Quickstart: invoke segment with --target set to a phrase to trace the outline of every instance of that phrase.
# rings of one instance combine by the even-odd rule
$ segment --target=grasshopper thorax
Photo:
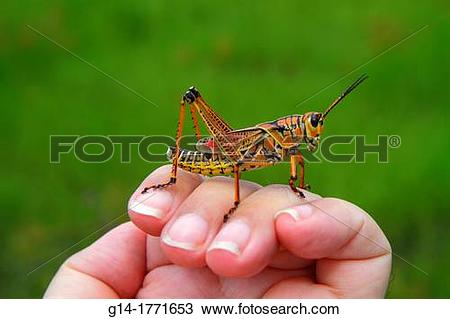
[[[309,112],[302,115],[291,115],[283,117],[271,122],[261,123],[263,124],[257,125],[278,136],[277,140],[280,141],[283,148],[287,148],[296,147],[303,143],[306,143],[309,150],[313,151],[317,148],[320,138],[322,132],[323,124],[322,114],[317,112]]]

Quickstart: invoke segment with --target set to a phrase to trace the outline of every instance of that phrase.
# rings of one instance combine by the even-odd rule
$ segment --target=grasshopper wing
[[[231,155],[231,158],[235,161],[244,161],[263,160],[269,158],[277,158],[279,157],[276,151],[276,145],[268,132],[261,128],[254,127],[242,129],[233,131],[227,134],[226,137],[233,147],[234,151]]]
[[[198,150],[204,152],[210,152],[214,153],[220,151],[225,157],[234,162],[237,162],[243,159],[245,153],[248,155],[248,150],[262,142],[268,135],[265,129],[257,127],[251,127],[237,130],[233,130],[206,102],[201,96],[195,100],[193,104],[204,122],[211,136],[200,140],[196,145]]]

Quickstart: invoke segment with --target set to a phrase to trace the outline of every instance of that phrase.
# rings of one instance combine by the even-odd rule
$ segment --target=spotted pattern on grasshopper
[[[323,113],[317,112],[310,112],[300,115],[290,115],[275,120],[262,123],[255,126],[234,130],[207,103],[195,87],[189,88],[182,98],[180,104],[180,110],[176,136],[176,145],[168,149],[168,157],[172,162],[172,168],[170,178],[168,182],[144,188],[142,194],[151,189],[164,188],[176,183],[177,173],[177,168],[204,175],[234,175],[234,205],[224,217],[225,223],[240,203],[239,181],[241,172],[274,165],[285,159],[290,158],[290,173],[289,186],[298,196],[305,198],[301,189],[309,188],[304,182],[304,161],[300,148],[300,144],[306,144],[308,150],[313,152],[317,149],[323,129],[324,121],[332,109],[337,105],[352,91],[368,77],[366,75],[362,75],[334,100]],[[186,109],[188,105],[193,121],[197,142],[195,152],[179,148]],[[211,135],[202,139],[198,118],[198,114]],[[294,185],[299,179],[299,189]],[[297,166],[301,168],[297,176]]]

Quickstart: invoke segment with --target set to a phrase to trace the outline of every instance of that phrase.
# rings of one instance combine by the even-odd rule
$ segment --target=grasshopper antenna
[[[354,82],[343,92],[341,94],[338,98],[336,98],[323,114],[320,120],[324,120],[328,113],[337,105],[351,92],[359,85],[365,80],[369,77],[365,74],[363,74]]]

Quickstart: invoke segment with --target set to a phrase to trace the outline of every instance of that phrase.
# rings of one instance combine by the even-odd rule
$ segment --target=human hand
[[[371,217],[359,208],[343,200],[328,198],[305,192],[306,200],[299,199],[287,186],[275,185],[264,187],[241,180],[241,203],[226,225],[222,221],[233,200],[233,180],[225,177],[205,178],[180,170],[176,185],[145,194],[139,194],[143,187],[166,181],[171,166],[163,166],[151,174],[130,198],[129,213],[132,223],[126,223],[112,230],[92,245],[71,257],[63,264],[47,290],[45,297],[78,298],[276,298],[382,298],[387,288],[391,267],[391,248],[384,234]]]

